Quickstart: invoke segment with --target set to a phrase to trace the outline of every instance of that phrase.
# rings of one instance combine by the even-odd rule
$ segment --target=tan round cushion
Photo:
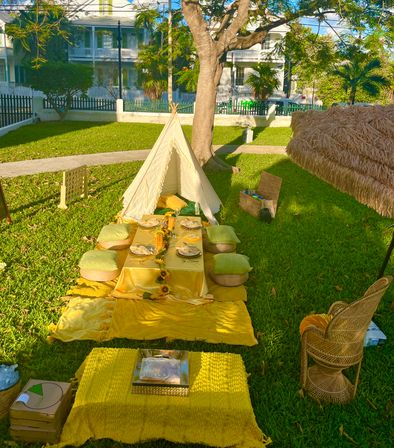
[[[80,274],[83,278],[94,281],[108,281],[112,280],[118,276],[120,272],[118,261],[118,253],[113,250],[91,250],[84,253],[79,262]]]
[[[132,239],[130,235],[132,230],[132,226],[127,223],[113,223],[104,226],[101,230],[99,235],[97,241],[102,248],[107,249],[112,249],[117,250],[126,248],[131,245]]]
[[[100,246],[105,249],[116,250],[124,249],[130,246],[132,242],[132,238],[130,237],[128,238],[123,240],[111,241],[103,241],[99,242]]]
[[[203,240],[204,250],[211,253],[227,253],[234,252],[236,249],[236,244],[234,243],[212,243],[207,240],[207,238],[203,238]]]
[[[91,269],[82,269],[81,267],[80,272],[80,276],[88,280],[103,282],[110,281],[114,279],[120,274],[120,270],[119,269],[111,271],[103,271]]]
[[[214,282],[222,286],[232,287],[239,286],[246,282],[247,281],[249,277],[249,273],[241,274],[215,274],[212,272],[210,272],[210,276]]]

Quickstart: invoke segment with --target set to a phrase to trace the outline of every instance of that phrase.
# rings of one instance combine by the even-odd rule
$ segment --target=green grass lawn
[[[61,156],[116,151],[151,149],[164,126],[160,124],[72,122],[65,122],[45,122],[23,127],[0,137],[0,162],[4,162]],[[250,144],[261,145],[287,145],[291,135],[291,128],[255,128],[255,140]],[[215,127],[213,144],[218,145],[223,145],[227,144],[236,145],[242,144],[242,135],[243,129],[239,127]],[[189,140],[191,139],[191,126],[182,126]]]
[[[248,307],[259,342],[256,347],[217,345],[200,342],[115,340],[104,343],[85,341],[47,344],[47,325],[58,320],[64,302],[61,298],[78,276],[77,264],[82,254],[93,247],[92,238],[97,236],[102,226],[108,223],[121,208],[120,198],[141,165],[137,163],[92,168],[89,187],[89,199],[77,201],[64,211],[57,208],[61,178],[60,172],[3,180],[3,185],[14,223],[0,222],[0,260],[8,264],[0,274],[0,362],[18,362],[25,383],[30,377],[65,381],[71,378],[80,364],[93,347],[163,347],[201,351],[235,352],[241,354],[249,374],[250,393],[257,421],[262,431],[271,437],[275,448],[359,447],[390,448],[394,436],[393,427],[394,314],[393,310],[394,286],[387,292],[373,319],[389,338],[383,346],[366,348],[361,374],[361,381],[356,399],[347,406],[321,405],[299,394],[299,323],[306,314],[313,312],[325,312],[333,301],[357,299],[375,279],[384,257],[391,235],[385,230],[390,221],[296,166],[286,156],[227,156],[229,162],[242,168],[238,175],[221,172],[209,173],[209,178],[224,203],[219,220],[234,227],[241,241],[239,251],[249,256],[253,268],[248,284]],[[262,169],[284,178],[277,217],[271,224],[260,222],[238,208],[239,190],[256,185]],[[0,447],[23,447],[10,441],[7,420],[0,421]],[[88,448],[117,448],[129,446],[107,440],[85,443]],[[138,447],[163,447],[188,446],[159,441],[133,446]],[[392,261],[385,272],[394,274],[394,265]]]

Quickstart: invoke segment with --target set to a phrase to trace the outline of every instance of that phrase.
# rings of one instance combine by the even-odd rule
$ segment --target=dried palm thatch
[[[287,148],[287,152],[294,162],[331,184],[340,190],[353,196],[362,203],[371,207],[384,216],[394,218],[394,105],[386,106],[362,107],[358,106],[346,107],[333,107],[326,111],[317,111],[295,112],[292,117],[292,127],[294,136]]]

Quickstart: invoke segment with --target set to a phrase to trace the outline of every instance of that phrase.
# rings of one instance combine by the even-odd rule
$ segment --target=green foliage
[[[311,448],[390,447],[392,443],[392,410],[394,354],[394,314],[391,307],[394,290],[393,286],[387,291],[373,319],[388,337],[383,347],[366,347],[361,372],[361,380],[355,400],[345,406],[321,404],[299,394],[299,362],[300,344],[298,325],[304,316],[313,312],[326,312],[330,304],[337,300],[355,300],[372,284],[383,261],[391,236],[385,229],[390,222],[348,196],[296,166],[285,156],[232,155],[227,157],[228,162],[239,167],[240,173],[209,172],[208,176],[223,203],[220,222],[233,226],[241,241],[238,250],[248,256],[253,269],[247,284],[248,294],[247,305],[259,344],[253,347],[234,346],[177,340],[140,341],[121,339],[104,342],[83,341],[47,343],[48,325],[58,321],[65,303],[62,299],[79,275],[77,264],[83,253],[92,248],[102,226],[112,221],[122,206],[119,199],[140,168],[141,162],[91,168],[89,176],[89,198],[74,201],[66,211],[58,209],[61,173],[50,173],[2,180],[14,223],[10,226],[0,221],[0,259],[8,265],[0,274],[1,325],[0,330],[0,362],[18,362],[24,384],[30,377],[68,382],[91,350],[96,347],[184,349],[194,351],[239,353],[249,375],[248,385],[257,422],[264,433],[270,436],[277,447]],[[283,178],[277,217],[271,224],[261,222],[242,211],[238,206],[240,189],[256,187],[262,169]],[[8,419],[0,421],[0,446],[22,448],[27,444],[10,441]],[[111,448],[129,445],[104,439],[87,441],[83,448]],[[134,447],[179,447],[191,448],[192,444],[178,444],[162,441],[151,441]],[[393,258],[387,267],[386,274],[394,274]],[[41,448],[42,442],[28,445],[32,448]]]
[[[334,70],[333,74],[341,78],[343,88],[349,95],[349,101],[352,105],[356,100],[356,95],[358,90],[361,90],[373,97],[377,97],[379,95],[381,88],[390,86],[390,81],[385,77],[379,73],[382,66],[381,60],[378,58],[369,59],[369,55],[358,51],[357,47],[349,50],[348,56],[349,60]]]
[[[67,61],[67,44],[71,44],[71,29],[70,24],[65,14],[65,10],[60,6],[50,1],[42,1],[36,0],[24,10],[20,10],[19,14],[11,23],[6,25],[6,34],[13,38],[17,49],[24,52],[24,60],[27,65],[32,67],[38,69],[49,60],[52,61]]]
[[[271,63],[263,62],[252,66],[256,73],[251,73],[246,80],[245,83],[251,86],[254,92],[255,98],[261,100],[267,99],[269,95],[271,95],[273,91],[279,87],[280,83],[277,77],[277,73],[274,67]]]
[[[71,105],[72,97],[78,93],[85,93],[92,86],[93,80],[93,68],[88,65],[60,62],[49,62],[37,69],[32,69],[28,70],[28,80],[32,88],[41,91],[46,95],[48,100],[59,115],[63,120]],[[59,106],[59,99],[63,99],[61,108]]]
[[[199,71],[199,63],[198,58],[195,63],[190,67],[183,67],[180,71],[176,73],[178,76],[177,84],[182,85],[187,92],[196,92],[197,88]]]
[[[140,51],[138,57],[138,61],[136,65],[138,72],[139,80],[143,87],[145,95],[152,100],[156,100],[161,98],[162,94],[167,88],[168,56],[154,45],[149,45],[143,47]]]
[[[334,62],[338,60],[334,41],[330,35],[319,35],[313,32],[310,28],[302,26],[300,23],[293,23],[290,28],[290,32],[286,34],[284,41],[282,50],[286,58],[291,61],[293,74],[296,74],[300,85],[310,85],[313,81],[332,68]]]
[[[149,98],[155,100],[160,98],[167,88],[168,76],[169,53],[168,42],[168,20],[167,13],[160,14],[157,10],[143,9],[136,15],[136,27],[145,28],[151,31],[149,44],[143,47],[139,52],[137,66],[139,82],[144,89],[145,95]],[[183,69],[191,69],[195,58],[195,53],[191,36],[187,26],[184,24],[182,14],[175,11],[172,16],[172,62],[175,84],[186,85],[186,89],[191,89],[193,84],[192,80],[187,78]],[[177,80],[181,77],[181,81]]]
[[[322,101],[324,106],[328,107],[335,103],[347,103],[347,94],[342,88],[341,82],[340,78],[331,74],[329,75],[325,74],[316,80],[316,92],[318,92],[318,98]]]

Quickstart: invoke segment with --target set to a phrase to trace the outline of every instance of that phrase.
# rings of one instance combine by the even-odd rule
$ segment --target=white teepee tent
[[[212,224],[218,224],[213,214],[219,211],[221,204],[220,200],[198,162],[184,134],[177,113],[173,112],[148,156],[135,178],[123,195],[123,209],[120,215],[138,220],[145,214],[153,214],[161,194],[177,194],[191,201],[198,202],[203,213]]]

